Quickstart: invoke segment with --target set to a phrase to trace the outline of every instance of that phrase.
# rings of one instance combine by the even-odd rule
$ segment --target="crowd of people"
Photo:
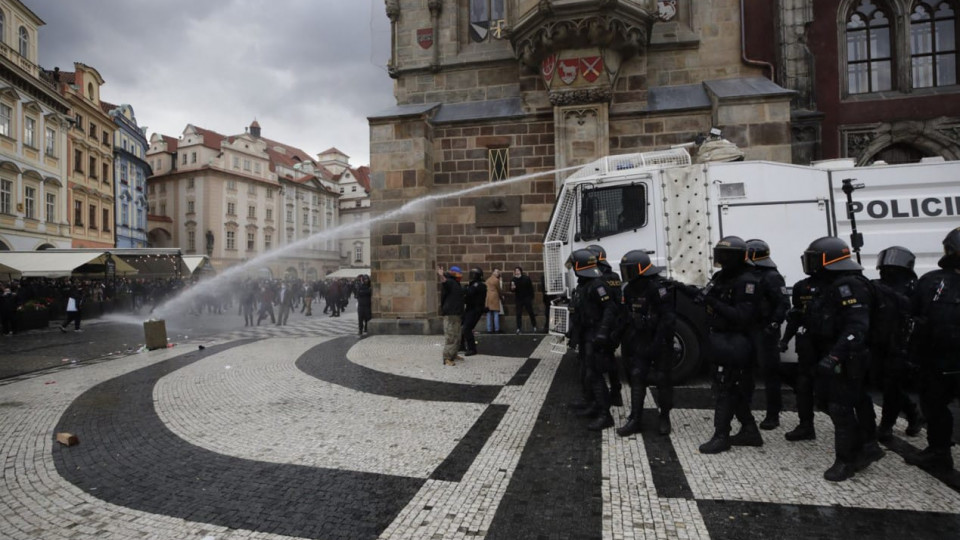
[[[73,278],[29,278],[3,283],[0,298],[0,324],[4,336],[23,330],[24,311],[47,310],[53,319],[65,318],[59,329],[65,332],[72,323],[74,332],[81,332],[81,319],[109,312],[148,314],[171,299],[197,286],[201,282],[169,278],[118,278],[114,280],[96,280]],[[336,318],[347,308],[351,295],[358,299],[359,335],[363,335],[371,318],[371,284],[369,276],[363,275],[355,279],[331,279],[314,281],[243,278],[230,284],[231,294],[220,294],[215,290],[198,293],[186,309],[187,314],[197,315],[230,313],[235,301],[247,327],[260,325],[268,316],[271,324],[286,325],[290,312],[296,309],[306,316],[312,316],[314,301],[325,301],[323,313]]]
[[[796,394],[799,423],[784,435],[791,442],[815,439],[814,410],[818,407],[831,417],[835,438],[834,464],[822,474],[827,481],[842,482],[886,455],[878,443],[891,441],[896,420],[903,413],[907,421],[905,435],[914,436],[927,424],[927,449],[905,457],[907,463],[931,470],[952,470],[952,417],[948,405],[960,396],[960,236],[959,227],[946,235],[939,269],[918,278],[914,270],[916,258],[909,249],[895,245],[881,251],[877,261],[880,279],[867,280],[844,240],[829,236],[813,241],[801,257],[806,278],[793,285],[791,297],[764,240],[727,236],[714,248],[714,262],[720,269],[703,289],[666,279],[644,249],[628,252],[620,262],[621,279],[608,263],[602,246],[592,246],[574,252],[567,263],[579,279],[571,301],[570,343],[578,352],[582,398],[574,405],[579,415],[589,419],[588,430],[602,430],[615,426],[609,407],[621,405],[619,370],[612,352],[619,346],[630,382],[631,413],[616,434],[625,437],[640,432],[646,388],[655,387],[659,434],[671,434],[670,412],[674,405],[671,377],[678,295],[685,295],[705,310],[714,392],[714,433],[699,449],[702,454],[716,454],[740,446],[763,446],[761,431],[778,428],[782,409],[780,356],[793,340],[798,359]],[[765,383],[766,414],[758,425],[751,407],[758,365]],[[878,425],[871,395],[867,391],[871,382],[882,392],[882,409]],[[904,385],[916,379],[920,407],[910,399]],[[733,419],[741,425],[738,433],[731,435]]]

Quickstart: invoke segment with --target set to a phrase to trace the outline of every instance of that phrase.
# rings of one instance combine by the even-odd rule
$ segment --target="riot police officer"
[[[753,271],[758,281],[758,323],[753,333],[755,352],[764,377],[766,402],[766,415],[759,427],[765,430],[772,430],[779,426],[779,415],[782,409],[782,402],[780,372],[780,355],[779,346],[781,326],[790,307],[790,303],[783,276],[777,271],[777,266],[771,258],[769,245],[765,241],[758,239],[751,239],[746,241],[748,249],[748,258],[754,265]]]
[[[960,226],[948,233],[943,241],[944,254],[938,263],[941,269],[926,273],[919,281],[912,305],[912,313],[916,318],[917,326],[915,332],[921,371],[921,406],[927,421],[927,448],[920,452],[906,457],[907,463],[931,470],[949,470],[954,467],[950,448],[952,444],[953,419],[949,407],[951,402],[960,398],[960,320]]]
[[[609,346],[611,333],[616,323],[617,308],[612,295],[602,277],[597,258],[591,251],[584,249],[573,251],[568,262],[578,278],[576,304],[573,306],[571,328],[575,332],[571,339],[582,350],[585,369],[585,379],[591,391],[594,402],[583,415],[594,417],[587,429],[598,431],[613,426],[614,422],[610,410],[610,395],[603,377],[603,368],[606,361],[604,350]]]
[[[747,257],[747,244],[741,237],[727,236],[719,241],[713,251],[714,265],[721,268],[701,292],[693,288],[690,292],[699,292],[695,301],[705,303],[708,319],[710,344],[714,366],[714,384],[715,400],[714,433],[710,440],[700,446],[699,451],[704,454],[714,454],[728,450],[733,446],[761,446],[763,441],[750,408],[754,388],[753,367],[755,357],[750,334],[756,320],[758,283]],[[735,436],[729,436],[734,416],[741,422],[741,430]]]
[[[628,319],[622,341],[623,354],[629,370],[630,380],[631,411],[627,423],[616,431],[619,436],[624,437],[640,432],[643,407],[647,386],[656,384],[659,413],[658,431],[662,436],[671,433],[670,413],[673,403],[673,390],[670,374],[676,318],[676,287],[660,276],[662,268],[654,266],[646,250],[629,251],[621,260],[620,265],[621,275],[628,281],[623,290],[622,302],[626,309]]]
[[[900,246],[893,246],[880,251],[876,264],[881,278],[873,281],[875,294],[884,296],[889,305],[876,320],[871,320],[871,337],[870,350],[872,358],[872,365],[876,370],[883,396],[881,420],[878,429],[878,440],[887,441],[892,438],[892,429],[902,409],[909,423],[905,434],[912,436],[917,435],[922,427],[923,419],[916,404],[909,398],[904,389],[905,378],[908,374],[908,345],[911,322],[909,315],[911,298],[915,292],[918,280],[914,270],[916,256],[908,249]]]
[[[461,343],[461,349],[465,351],[463,356],[471,356],[477,354],[477,347],[473,332],[476,325],[482,316],[485,308],[487,288],[483,278],[483,271],[479,268],[472,268],[469,274],[469,282],[464,293],[465,309],[463,319]]]
[[[822,237],[809,245],[802,258],[804,272],[810,275],[819,274],[825,281],[822,317],[827,321],[823,336],[818,338],[818,348],[825,353],[818,363],[818,371],[823,380],[829,414],[835,428],[835,462],[823,475],[826,480],[837,482],[845,480],[885,455],[876,442],[876,426],[872,403],[864,388],[869,359],[867,340],[869,330],[871,293],[869,281],[862,275],[862,267],[851,259],[851,251],[843,240],[833,237]]]
[[[618,346],[620,325],[617,325],[613,332],[610,342],[604,349],[604,361],[603,370],[609,381],[609,388],[612,405],[618,407],[624,406],[621,392],[622,386],[620,379],[618,366],[616,361],[615,352]],[[587,246],[587,249],[596,255],[603,280],[607,285],[607,289],[611,294],[616,305],[620,306],[622,302],[622,283],[620,275],[615,272],[607,260],[606,252],[602,246],[594,244]]]
[[[792,306],[786,317],[787,325],[780,343],[780,352],[786,352],[790,341],[795,337],[795,348],[798,358],[795,391],[799,421],[798,426],[785,434],[785,439],[791,442],[816,439],[814,423],[814,393],[816,377],[816,367],[823,353],[818,350],[818,344],[823,342],[827,333],[824,329],[824,323],[822,303],[823,299],[822,290],[828,284],[821,274],[813,274],[795,283],[792,290]]]

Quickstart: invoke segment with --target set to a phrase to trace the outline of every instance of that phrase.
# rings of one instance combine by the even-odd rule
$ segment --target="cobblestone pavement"
[[[667,438],[653,434],[654,411],[645,414],[651,433],[619,439],[612,430],[593,434],[566,406],[577,393],[575,359],[555,353],[551,339],[538,335],[480,336],[479,353],[452,368],[441,366],[442,337],[355,336],[356,316],[302,319],[288,326],[239,329],[179,342],[177,347],[44,370],[4,380],[0,390],[0,539],[313,539],[738,538],[946,538],[960,530],[960,487],[954,474],[934,477],[904,464],[899,454],[924,446],[922,438],[905,438],[901,424],[885,458],[843,484],[829,484],[820,476],[832,460],[832,429],[827,416],[817,413],[818,440],[788,444],[782,434],[796,423],[795,413],[784,413],[781,428],[763,433],[766,445],[712,456],[699,455],[696,447],[710,436],[712,421],[708,388],[696,385],[676,390],[675,432]],[[70,448],[55,442],[55,432],[74,432],[81,443]],[[618,426],[628,411],[614,409]]]

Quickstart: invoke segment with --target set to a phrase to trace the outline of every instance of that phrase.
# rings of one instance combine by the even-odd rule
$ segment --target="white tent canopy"
[[[86,264],[105,264],[107,252],[76,252],[48,251],[12,251],[0,252],[0,274],[8,274],[21,277],[47,277],[51,278],[70,277],[76,269]],[[113,257],[117,274],[136,274],[136,269],[122,261],[119,257]]]
[[[208,256],[204,255],[186,255],[182,257],[182,258],[187,267],[192,274],[196,272],[201,266],[205,261],[209,265],[209,260]]]
[[[370,268],[342,268],[325,276],[325,278],[335,279],[346,278],[354,279],[363,274],[370,274]]]

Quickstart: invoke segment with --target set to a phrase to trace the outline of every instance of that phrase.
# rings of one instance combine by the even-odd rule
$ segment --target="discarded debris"
[[[198,350],[205,350],[205,346],[203,345],[199,345],[198,348]]]
[[[60,443],[66,446],[73,446],[78,444],[79,442],[78,438],[73,434],[65,432],[61,432],[56,434],[56,440]]]

